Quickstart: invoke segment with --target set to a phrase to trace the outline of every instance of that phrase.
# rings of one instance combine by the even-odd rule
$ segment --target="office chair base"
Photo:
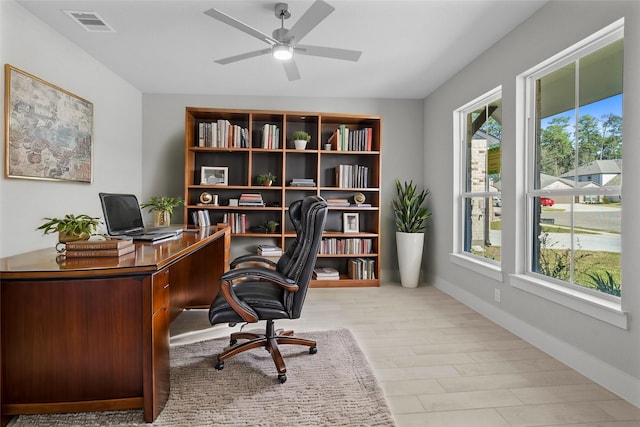
[[[265,334],[259,334],[247,332],[236,332],[231,334],[230,341],[230,346],[217,356],[217,360],[214,368],[221,371],[224,367],[224,361],[229,358],[248,350],[260,347],[265,348],[271,355],[278,372],[278,379],[280,383],[286,382],[286,367],[282,356],[278,347],[279,344],[286,344],[303,345],[309,347],[309,354],[317,354],[317,342],[293,336],[293,331],[275,330],[274,329],[272,320],[268,320]],[[247,341],[237,345],[237,341],[241,339]]]

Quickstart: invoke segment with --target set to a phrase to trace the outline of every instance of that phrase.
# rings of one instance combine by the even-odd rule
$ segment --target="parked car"
[[[555,204],[554,200],[546,197],[540,197],[540,201],[541,205],[546,206],[552,206]]]

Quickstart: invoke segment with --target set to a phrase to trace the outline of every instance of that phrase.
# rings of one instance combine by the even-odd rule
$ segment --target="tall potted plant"
[[[419,192],[412,181],[402,183],[396,178],[396,197],[392,203],[395,218],[397,251],[401,282],[402,286],[414,288],[418,286],[423,251],[425,222],[433,215],[423,205],[430,192],[427,188]]]

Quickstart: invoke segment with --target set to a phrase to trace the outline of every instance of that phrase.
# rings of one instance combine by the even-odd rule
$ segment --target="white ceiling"
[[[21,5],[144,93],[207,94],[268,96],[350,97],[420,99],[426,96],[539,9],[547,0],[326,0],[337,9],[305,37],[303,44],[335,47],[364,51],[358,63],[300,55],[295,57],[302,79],[289,83],[281,65],[268,54],[227,65],[218,65],[214,60],[263,48],[268,45],[238,30],[204,15],[205,9],[216,8],[269,35],[281,25],[273,11],[275,1],[239,0],[232,1],[108,0],[15,0]],[[117,32],[113,33],[87,32],[67,15],[64,10],[97,12]],[[310,0],[289,0],[292,17],[284,22],[289,29],[314,1]]]

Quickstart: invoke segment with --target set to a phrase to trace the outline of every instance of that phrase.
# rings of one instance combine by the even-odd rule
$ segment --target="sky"
[[[586,105],[580,107],[579,112],[582,115],[590,115],[599,120],[605,115],[607,115],[611,113],[622,117],[622,103],[623,95],[619,94],[612,97],[603,99],[603,100]],[[569,110],[543,119],[541,124],[541,128],[546,128],[549,122],[555,117],[566,116],[573,120],[573,110]]]

